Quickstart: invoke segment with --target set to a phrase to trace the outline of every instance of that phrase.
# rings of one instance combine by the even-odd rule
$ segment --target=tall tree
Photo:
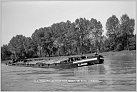
[[[123,45],[124,45],[125,49],[129,49],[129,37],[130,39],[133,35],[135,23],[135,20],[134,19],[130,19],[128,15],[126,14],[122,15],[122,16],[120,20],[120,31],[119,35],[120,39],[121,40]]]
[[[94,46],[96,49],[97,50],[101,51],[100,50],[100,46],[98,45],[100,45],[102,33],[103,33],[102,26],[101,22],[96,20],[97,19],[91,18],[90,23],[90,28],[89,26],[90,32],[89,38],[90,37],[91,38],[91,42],[94,43],[95,46]]]
[[[110,49],[113,50],[114,50],[117,44],[117,36],[119,32],[119,22],[118,18],[114,15],[113,15],[107,19],[106,26],[107,33],[105,34],[109,37],[107,38],[110,39],[111,43],[110,41]]]
[[[83,54],[84,40],[88,38],[87,37],[89,33],[89,27],[90,23],[89,20],[88,20],[84,18],[78,18],[80,19],[76,19],[75,22],[75,30],[76,30],[75,34],[76,32],[75,36],[76,34],[77,44],[79,48],[78,48],[80,53]]]
[[[3,45],[1,48],[1,59],[3,60],[10,59],[10,55],[12,54],[10,51],[8,46],[7,45]]]
[[[25,40],[25,42],[23,42],[23,46],[25,51],[25,56],[28,58],[36,57],[37,55],[37,46],[38,45],[34,44],[33,40],[29,37],[26,37]]]
[[[17,35],[11,39],[9,44],[8,45],[9,48],[12,53],[14,53],[15,57],[18,58],[24,58],[25,56],[24,52],[25,54],[25,49],[23,43],[24,45],[25,39],[26,37],[22,35]]]
[[[40,57],[45,54],[44,51],[44,49],[48,48],[44,45],[47,45],[45,44],[46,42],[45,33],[47,30],[46,29],[48,28],[39,28],[41,29],[36,29],[34,33],[33,33],[31,37],[32,37],[32,38],[35,43],[36,45],[37,43],[37,49],[39,54],[39,58]]]

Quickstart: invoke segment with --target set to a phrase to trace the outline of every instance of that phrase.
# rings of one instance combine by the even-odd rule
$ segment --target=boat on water
[[[64,60],[58,62],[50,63],[44,62],[30,63],[26,61],[28,60],[21,60],[21,62],[11,62],[7,64],[7,65],[11,66],[9,65],[15,66],[30,67],[46,68],[72,68],[86,66],[98,64],[102,64],[104,61],[104,57],[101,55],[96,54],[95,56],[90,57],[84,56],[70,57]]]

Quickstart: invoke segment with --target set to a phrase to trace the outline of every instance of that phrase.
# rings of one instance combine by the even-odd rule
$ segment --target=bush
[[[132,45],[133,46],[129,46],[129,50],[136,50],[136,46]]]
[[[116,51],[120,51],[123,50],[122,45],[123,44],[119,43],[116,48]]]
[[[136,50],[136,36],[133,37],[128,40],[130,41],[129,46],[129,50]]]

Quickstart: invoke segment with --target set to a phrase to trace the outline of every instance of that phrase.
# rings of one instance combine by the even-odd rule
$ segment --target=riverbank
[[[130,50],[132,51],[126,50],[122,50],[124,51],[118,51],[112,52],[114,51],[99,53],[102,55],[106,57],[119,56],[127,55],[136,56],[136,50]]]

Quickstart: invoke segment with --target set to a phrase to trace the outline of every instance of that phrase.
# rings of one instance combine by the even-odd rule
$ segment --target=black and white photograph
[[[1,91],[72,91],[132,91],[136,91],[136,17],[136,6],[136,0],[122,0],[118,1],[112,0],[96,0],[98,1],[92,0],[50,0],[1,0],[1,45]]]

